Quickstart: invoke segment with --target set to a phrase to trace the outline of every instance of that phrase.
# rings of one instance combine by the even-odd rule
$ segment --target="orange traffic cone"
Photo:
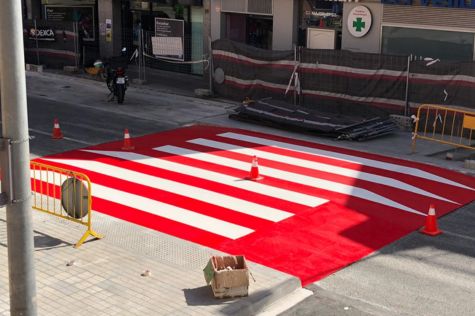
[[[52,138],[55,139],[61,139],[63,138],[63,134],[60,128],[59,122],[57,118],[55,118],[54,121],[54,125],[52,134]]]
[[[134,147],[131,142],[130,137],[130,135],[128,129],[125,129],[124,132],[124,140],[123,145],[121,149],[124,150],[133,150],[134,148]]]
[[[256,156],[253,156],[251,168],[249,177],[247,179],[255,181],[262,179],[263,177],[259,175],[258,162],[258,160]]]
[[[433,204],[431,204],[429,210],[429,212],[426,218],[426,223],[424,227],[420,230],[421,233],[426,234],[431,236],[435,236],[440,234],[443,232],[438,229],[437,222],[437,218],[435,212],[435,208]]]

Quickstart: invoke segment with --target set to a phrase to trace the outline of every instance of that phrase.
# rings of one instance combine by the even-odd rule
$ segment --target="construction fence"
[[[473,141],[475,125],[475,112],[429,104],[423,104],[418,108],[417,115],[414,116],[415,124],[412,145],[412,150],[416,151],[416,143],[418,139],[438,142],[444,144],[467,149],[475,149]]]
[[[448,62],[421,56],[394,56],[378,54],[360,53],[338,50],[318,50],[299,47],[288,51],[275,51],[263,50],[227,40],[216,40],[212,46],[212,52],[214,93],[241,101],[246,97],[254,99],[271,97],[314,109],[343,114],[355,114],[382,115],[391,114],[408,115],[415,114],[419,105],[423,103],[439,104],[450,107],[457,106],[475,108],[475,62]]]
[[[85,174],[49,165],[35,161],[30,161],[31,183],[31,187],[33,195],[32,207],[37,210],[85,226],[87,230],[75,245],[76,248],[80,247],[85,240],[89,237],[102,238],[102,235],[95,232],[92,228],[92,208],[91,183],[89,179]]]

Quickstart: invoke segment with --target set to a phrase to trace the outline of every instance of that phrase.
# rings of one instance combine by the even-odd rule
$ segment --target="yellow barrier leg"
[[[83,235],[79,241],[74,245],[74,248],[78,248],[84,243],[87,238],[87,237],[92,236],[98,239],[100,239],[104,237],[104,235],[96,233],[95,231],[91,230],[87,230]]]

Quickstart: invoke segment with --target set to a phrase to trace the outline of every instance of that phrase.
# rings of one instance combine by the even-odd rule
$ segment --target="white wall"
[[[289,0],[274,0],[274,4],[273,11],[274,14],[273,19],[273,31],[272,50],[289,50],[293,49],[293,44],[296,39],[294,36],[297,28],[297,22],[294,14],[296,7],[294,4],[295,1]]]
[[[221,38],[221,23],[222,25],[221,16],[221,0],[211,0],[210,10],[211,20],[211,37],[212,41],[216,40]]]
[[[343,12],[342,44],[342,50],[349,50],[355,52],[376,53],[380,53],[381,26],[383,11],[383,5],[379,3],[371,3],[366,2],[362,3],[344,3]],[[372,17],[372,23],[370,31],[365,36],[358,38],[355,37],[350,34],[347,27],[347,21],[349,13],[353,8],[364,4],[370,10]]]

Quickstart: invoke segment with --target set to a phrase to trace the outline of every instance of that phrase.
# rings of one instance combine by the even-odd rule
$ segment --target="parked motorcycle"
[[[102,67],[103,69],[102,73],[104,74],[107,86],[111,93],[110,92],[109,98],[110,96],[112,101],[116,97],[118,104],[123,104],[125,96],[125,92],[129,84],[128,79],[125,72],[127,65],[128,60],[126,55],[126,51],[124,47],[121,56],[112,57],[103,62],[99,60],[94,63],[94,67]]]

